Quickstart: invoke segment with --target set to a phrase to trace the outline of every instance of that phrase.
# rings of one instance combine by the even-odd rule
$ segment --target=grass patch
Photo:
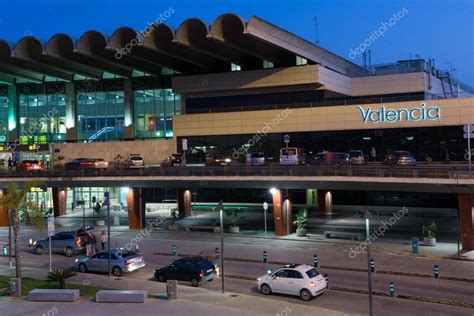
[[[36,288],[45,289],[59,289],[59,283],[55,282],[24,277],[21,279],[22,285],[22,295],[26,295],[32,290]],[[102,290],[108,290],[113,288],[98,287],[94,286],[77,284],[71,283],[67,283],[67,289],[80,289],[80,296],[85,297],[95,297],[97,291]],[[0,276],[0,296],[10,296],[9,287],[9,282],[12,277],[6,276]]]

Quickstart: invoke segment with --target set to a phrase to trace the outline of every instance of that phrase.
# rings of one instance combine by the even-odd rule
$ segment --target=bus
[[[302,148],[290,147],[286,148],[281,148],[280,151],[280,165],[301,165],[305,164],[305,156],[304,152]]]

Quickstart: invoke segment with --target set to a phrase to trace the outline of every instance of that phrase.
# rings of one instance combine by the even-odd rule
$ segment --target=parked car
[[[280,149],[280,165],[304,165],[306,162],[306,157],[303,148],[287,147]]]
[[[312,266],[304,264],[294,264],[292,265],[288,265],[278,270],[271,274],[263,276],[257,279],[258,287],[262,294],[267,295],[273,293],[277,293],[300,296],[302,300],[307,301],[316,296],[320,295],[326,291],[327,287],[327,283],[325,279],[317,269]]]
[[[87,158],[78,158],[68,162],[64,165],[66,170],[73,170],[90,169],[94,169],[95,167],[95,163],[93,159]]]
[[[44,168],[43,167],[42,163],[37,160],[24,160],[20,163],[19,168],[20,170],[25,171],[40,171]]]
[[[100,169],[104,170],[108,168],[109,164],[108,162],[101,158],[95,158],[94,160],[93,158],[94,164],[94,168],[96,169]]]
[[[265,165],[265,153],[261,152],[255,152],[249,154],[249,161],[245,162],[253,166],[258,166]]]
[[[364,154],[362,150],[351,150],[348,152],[349,156],[349,162],[354,165],[361,165],[365,164],[365,159]]]
[[[307,164],[312,165],[332,165],[341,166],[348,165],[349,163],[350,156],[346,153],[336,152],[323,152],[315,155],[316,156],[312,159],[308,159]]]
[[[129,251],[123,248],[117,248],[115,249],[111,249],[111,271],[114,276],[119,277],[124,273],[132,272],[141,268],[145,267],[145,262],[143,256],[139,255],[132,251]],[[83,257],[75,259],[75,266],[77,270],[83,273],[89,272],[99,272],[108,273],[108,264],[109,252],[105,251],[101,251],[89,257]]]
[[[138,168],[143,168],[145,167],[144,160],[139,154],[131,154],[128,159],[127,162],[127,167],[131,169]]]
[[[81,228],[77,231],[68,231],[56,233],[55,235],[51,236],[51,252],[58,253],[62,253],[69,257],[70,257],[78,253],[85,252],[85,234],[91,234],[90,230]],[[37,255],[41,255],[46,252],[49,252],[49,238],[45,238],[37,241],[34,250]]]
[[[383,162],[386,165],[390,165],[409,166],[415,166],[416,164],[416,160],[411,152],[407,151],[394,151],[386,156]]]
[[[162,161],[161,166],[179,166],[183,165],[184,161],[183,156],[181,153],[176,153],[174,154],[173,154]]]
[[[229,156],[219,155],[215,155],[211,157],[213,158],[208,158],[206,165],[211,166],[227,166],[232,164],[233,162],[232,158]]]
[[[168,266],[156,269],[154,273],[154,278],[160,282],[166,282],[166,280],[174,280],[191,282],[192,286],[196,287],[203,283],[211,281],[216,277],[216,268],[212,262],[202,257],[197,256],[195,257],[186,257],[175,261]]]

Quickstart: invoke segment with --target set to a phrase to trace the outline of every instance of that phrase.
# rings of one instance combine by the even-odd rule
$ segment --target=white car
[[[130,155],[127,163],[128,168],[143,168],[145,167],[144,160],[140,155]]]
[[[312,266],[304,264],[294,264],[292,265],[288,265],[278,270],[271,274],[263,276],[257,279],[258,287],[262,294],[267,295],[273,293],[277,293],[300,296],[302,300],[307,301],[314,297],[319,295],[326,291],[327,287],[327,283],[325,279],[317,269]]]

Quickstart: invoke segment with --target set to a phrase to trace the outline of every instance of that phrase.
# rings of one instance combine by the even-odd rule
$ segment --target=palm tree
[[[15,272],[16,278],[21,278],[21,259],[19,249],[20,223],[20,213],[23,214],[28,224],[33,224],[38,227],[42,227],[44,222],[42,214],[38,206],[33,202],[27,201],[26,197],[33,187],[37,186],[39,182],[33,181],[25,183],[24,187],[20,188],[14,183],[8,186],[7,191],[0,203],[5,210],[11,214],[14,233],[14,240]]]
[[[54,281],[58,282],[61,289],[66,289],[66,279],[70,278],[77,275],[72,267],[67,269],[62,270],[56,269],[54,270],[49,272],[47,276],[47,280]]]

